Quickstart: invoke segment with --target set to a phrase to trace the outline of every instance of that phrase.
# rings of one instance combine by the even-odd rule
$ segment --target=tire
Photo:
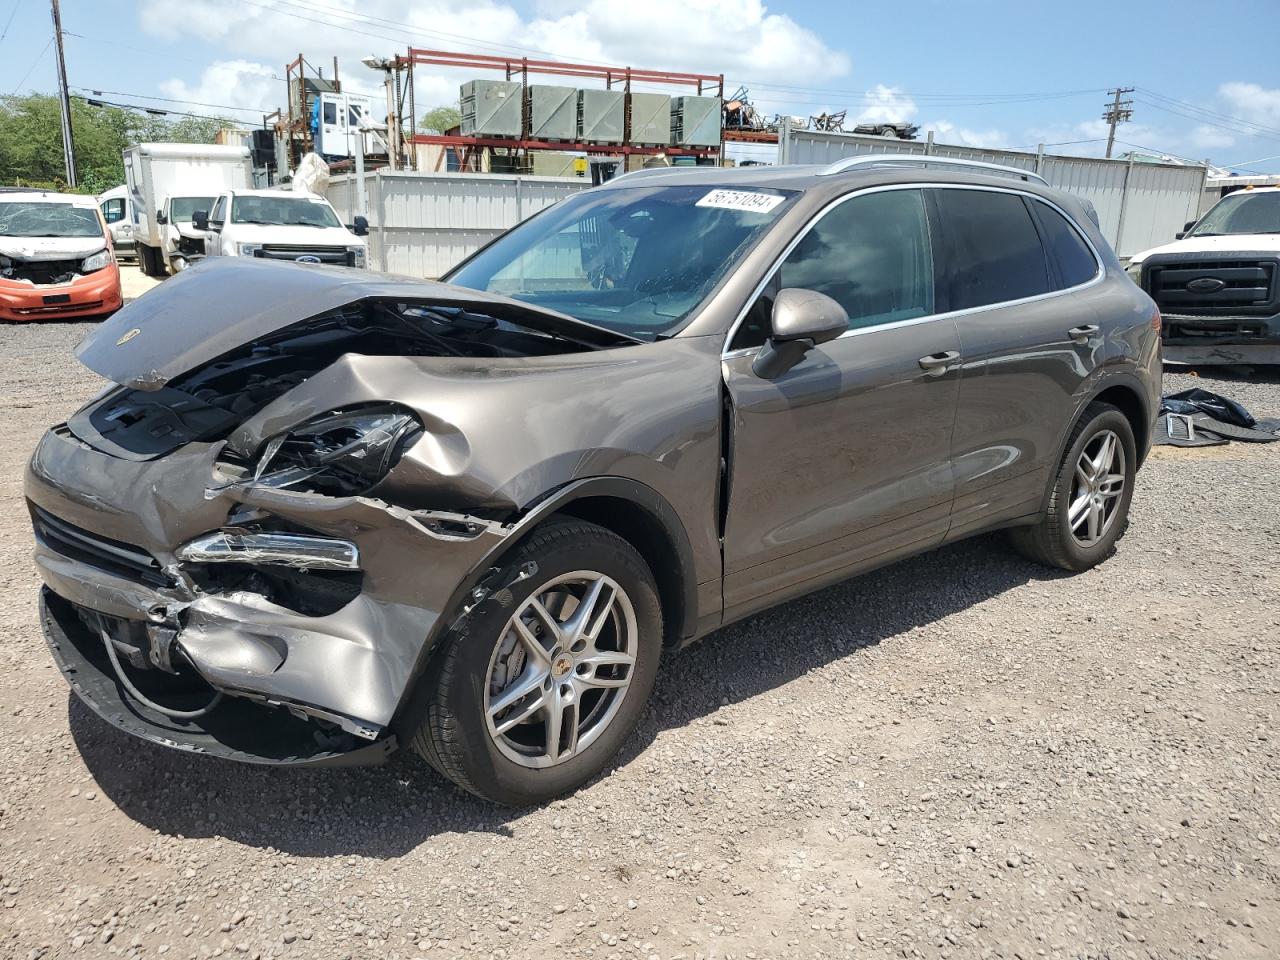
[[[1136,474],[1137,454],[1132,427],[1124,414],[1110,404],[1095,402],[1087,407],[1071,432],[1063,458],[1054,476],[1047,511],[1035,526],[1014,528],[1009,534],[1014,547],[1029,559],[1045,565],[1076,572],[1087,570],[1100,563],[1114,552],[1115,545],[1126,529]],[[1107,473],[1108,477],[1123,476],[1123,488],[1116,497],[1105,492],[1114,488],[1114,483],[1103,483],[1095,498],[1100,495],[1105,512],[1099,524],[1096,539],[1090,536],[1090,508],[1072,518],[1072,503],[1079,502],[1082,489],[1076,468],[1086,450],[1099,454],[1108,434],[1115,437],[1123,457],[1122,469]],[[1073,518],[1078,526],[1073,532]]]
[[[424,674],[428,708],[410,743],[436,769],[459,786],[492,802],[515,806],[541,803],[573,790],[604,769],[639,721],[653,687],[662,650],[662,617],[656,585],[647,564],[627,541],[598,525],[571,519],[552,519],[515,551],[504,570],[515,571],[532,562],[537,572],[481,604],[460,629],[449,634]],[[593,582],[579,573],[598,578],[607,621],[586,649],[572,654],[570,617],[552,633],[538,615],[528,614],[528,622],[543,634],[535,639],[515,628],[515,620],[525,616],[536,596],[556,620],[555,604],[572,614],[578,603],[566,598],[576,590],[585,596]],[[551,716],[558,712],[564,736],[555,737],[560,758],[551,755]],[[499,711],[501,697],[535,682],[528,695]],[[537,702],[544,706],[502,734],[498,729]],[[631,664],[590,665],[573,657],[620,660],[633,655]],[[534,652],[533,641],[550,649],[545,661]],[[570,689],[567,709],[555,698]]]
[[[150,277],[156,277],[160,275],[158,264],[158,252],[149,246],[140,244],[138,248],[139,256],[139,268],[144,275]]]

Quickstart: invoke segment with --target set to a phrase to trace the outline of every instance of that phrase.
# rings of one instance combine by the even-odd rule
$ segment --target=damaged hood
[[[14,237],[0,236],[0,256],[29,261],[49,261],[83,259],[106,248],[106,237]]]
[[[639,341],[568,316],[497,295],[436,282],[393,277],[349,268],[290,264],[247,258],[216,257],[199,262],[121,309],[78,345],[75,356],[90,370],[118,384],[142,390],[157,390],[179,375],[253,341],[316,316],[368,298],[458,306],[598,347],[609,347]]]

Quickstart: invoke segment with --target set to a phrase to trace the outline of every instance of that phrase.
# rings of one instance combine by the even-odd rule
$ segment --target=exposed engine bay
[[[238,425],[345,354],[395,356],[517,357],[579,352],[591,348],[564,337],[524,328],[513,322],[457,307],[366,299],[278,331],[186,373],[156,391],[121,387],[69,419],[68,428],[78,439],[115,456],[133,460],[161,458],[189,442],[222,440]]]
[[[30,283],[34,285],[49,285],[69,283],[80,276],[81,259],[55,260],[40,259],[26,260],[9,257],[0,257],[0,279]]]

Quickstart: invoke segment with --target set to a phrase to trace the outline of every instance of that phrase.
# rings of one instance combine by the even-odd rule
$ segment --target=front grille
[[[1209,317],[1232,315],[1270,315],[1279,309],[1277,284],[1278,262],[1262,260],[1210,260],[1206,261],[1160,262],[1149,265],[1146,275],[1146,287],[1162,313]],[[1222,285],[1217,289],[1195,290],[1196,281],[1216,281]]]
[[[35,504],[29,504],[36,537],[45,546],[61,555],[87,564],[108,573],[158,588],[175,586],[171,577],[163,571],[158,561],[149,553],[141,548],[103,537],[85,530],[58,518]]]
[[[102,300],[55,304],[32,307],[13,308],[14,313],[25,316],[46,315],[56,315],[71,312],[98,309],[104,305]]]
[[[256,257],[268,259],[290,261],[297,261],[299,257],[313,257],[320,263],[352,266],[351,255],[345,247],[328,247],[297,245],[265,245],[254,253]]]

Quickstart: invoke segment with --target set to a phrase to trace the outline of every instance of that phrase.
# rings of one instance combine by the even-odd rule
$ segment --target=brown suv
[[[1101,562],[1124,530],[1136,470],[1149,445],[1160,380],[1159,316],[1149,298],[1128,280],[1086,207],[1020,171],[876,157],[817,167],[641,171],[561,202],[493,241],[436,284],[342,269],[230,259],[199,264],[123,310],[79,346],[80,360],[116,384],[41,439],[26,476],[49,646],[76,692],[107,721],[155,743],[263,764],[374,762],[406,741],[458,785],[504,803],[539,801],[576,787],[607,764],[642,714],[662,655],[733,620],[872,568],[979,532],[1005,527],[1029,557],[1075,571]]]

